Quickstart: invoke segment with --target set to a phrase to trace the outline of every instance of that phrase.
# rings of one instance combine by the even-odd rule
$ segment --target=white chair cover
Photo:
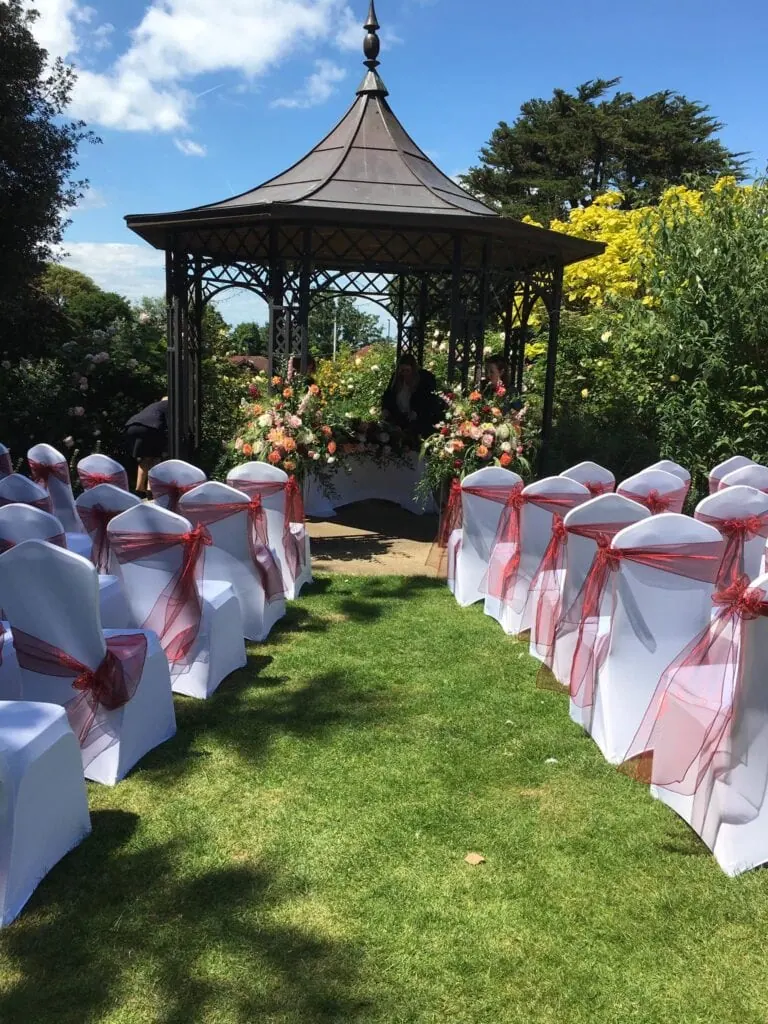
[[[206,481],[206,475],[201,469],[181,460],[171,459],[162,462],[151,469],[148,474],[150,490],[155,504],[161,508],[176,511],[179,499],[183,493]]]
[[[214,544],[206,553],[206,578],[231,583],[241,608],[244,634],[247,639],[257,642],[265,640],[274,624],[285,615],[285,597],[269,601],[253,561],[249,541],[250,523],[247,511],[241,510],[207,526]],[[196,505],[241,506],[250,502],[248,494],[217,482],[208,482],[200,485],[180,498],[179,511],[194,525],[203,520],[192,511]],[[280,563],[272,552],[278,567]]]
[[[124,467],[117,461],[101,453],[95,453],[82,459],[77,463],[76,470],[82,487],[87,490],[99,485],[108,484],[125,491],[129,490],[128,476]]]
[[[0,702],[0,928],[16,918],[46,873],[68,852],[82,841],[91,830],[87,798],[79,747],[62,708],[48,703]]]
[[[736,455],[715,466],[711,471],[709,475],[709,494],[715,493],[718,490],[720,482],[726,475],[738,469],[754,464],[753,460],[744,456]]]
[[[591,735],[609,763],[620,763],[624,758],[645,714],[662,673],[679,652],[710,621],[714,584],[623,559],[612,579],[613,607],[607,656],[597,680]],[[692,518],[674,513],[662,513],[627,527],[614,537],[613,547],[627,549],[654,549],[660,546],[698,544],[706,551],[712,549],[714,575],[725,545],[717,530]]]
[[[574,466],[559,475],[576,481],[587,487],[593,497],[606,493],[614,491],[616,483],[615,476],[611,471],[592,461],[584,461]]]
[[[171,666],[171,679],[175,692],[203,699],[213,693],[225,677],[246,664],[242,617],[238,600],[230,583],[208,579],[205,570],[198,588],[202,610],[198,636],[188,658]],[[182,564],[181,544],[140,560],[119,562],[119,571],[130,608],[137,622],[145,623],[163,592],[171,583]],[[174,513],[148,503],[141,503],[113,519],[108,528],[112,545],[122,535],[160,534],[181,536],[193,530],[189,521]]]
[[[718,490],[740,485],[752,487],[758,490],[768,493],[768,466],[753,463],[733,471],[721,478]]]
[[[653,499],[657,494],[662,505],[669,504],[662,511],[681,513],[687,493],[687,487],[680,477],[662,469],[649,468],[622,482],[617,488],[618,493],[645,504],[647,499],[653,504]],[[651,506],[651,511],[656,514],[655,508]]]
[[[715,527],[728,540],[726,524],[735,520],[742,520],[754,518],[763,520],[762,532],[748,535],[743,545],[743,563],[740,571],[751,579],[757,578],[764,570],[766,539],[768,532],[768,494],[744,485],[737,485],[723,489],[705,498],[698,504],[695,513],[695,518],[702,520]]]
[[[485,596],[482,585],[487,576],[491,553],[505,501],[497,501],[471,491],[486,489],[511,489],[517,486],[522,487],[522,479],[518,474],[499,467],[487,467],[466,476],[462,482],[462,529],[453,532],[449,542],[449,584],[460,606],[465,607],[484,600]]]
[[[275,553],[281,566],[287,599],[292,601],[298,597],[303,586],[312,582],[310,539],[305,524],[291,524],[291,530],[304,542],[304,568],[295,580],[288,566],[283,538],[283,533],[285,522],[285,488],[288,483],[288,475],[282,470],[267,463],[251,461],[233,468],[227,475],[227,484],[250,495],[252,491],[249,484],[282,485],[281,489],[271,494],[262,494],[262,500],[267,520],[270,547]]]
[[[48,491],[28,478],[19,474],[13,474],[0,481],[0,507],[13,503],[23,503],[55,514],[52,498]],[[90,557],[90,540],[82,531],[82,526],[78,531],[69,532],[60,517],[56,515],[65,531],[68,548],[85,557]]]
[[[680,670],[663,689],[668,695],[663,708],[669,727],[654,730],[654,776],[671,779],[669,785],[651,785],[652,794],[679,814],[701,836],[726,874],[733,876],[768,862],[768,688],[765,683],[768,676],[768,576],[762,575],[751,584],[764,606],[757,618],[736,619],[734,625],[734,667],[724,670],[721,654],[712,663]],[[687,774],[682,771],[692,751],[699,751]],[[722,737],[716,742],[711,738],[722,730]],[[708,740],[704,743],[698,742],[702,731]],[[670,776],[683,777],[673,783]]]
[[[0,557],[0,599],[8,614],[18,648],[19,631],[60,650],[94,671],[101,665],[107,653],[105,638],[138,634],[139,630],[102,630],[100,623],[98,577],[95,567],[80,556],[42,541],[30,540],[17,545]],[[93,725],[81,742],[82,762],[86,777],[111,786],[121,779],[146,753],[175,734],[175,719],[167,661],[154,634],[146,633],[147,653],[138,687],[130,700],[116,711],[97,706]],[[22,699],[75,707],[78,695],[72,686],[73,678],[49,675],[25,668],[20,656]]]
[[[673,460],[663,459],[651,465],[648,469],[657,469],[665,471],[675,476],[685,484],[690,490],[691,478],[691,474],[687,469]]]
[[[107,536],[107,551],[100,551],[100,519],[97,510],[102,509],[111,517],[141,504],[141,500],[135,495],[114,485],[108,484],[99,484],[77,496],[76,503],[80,517],[91,541],[94,564],[100,560],[105,564],[101,567],[114,575],[117,571],[114,558],[108,547],[108,533]]]
[[[632,500],[613,493],[605,493],[569,511],[564,520],[568,536],[566,552],[566,568],[562,593],[562,609],[565,613],[572,607],[583,587],[597,551],[597,540],[590,536],[581,536],[578,531],[583,529],[586,534],[595,526],[613,526],[612,530],[605,535],[613,536],[626,526],[650,517],[650,511]],[[571,631],[556,640],[553,654],[543,647],[537,647],[533,633],[531,639],[531,654],[542,661],[549,655],[553,675],[563,687],[568,688],[574,649],[576,644],[576,633]],[[607,633],[609,617],[600,620],[603,631]],[[581,716],[575,716],[573,704],[570,717],[582,724]]]
[[[4,444],[0,443],[0,479],[1,479],[11,474],[13,470],[10,451]]]
[[[52,503],[52,511],[61,522],[67,533],[84,533],[83,528],[77,514],[67,461],[64,455],[50,445],[43,443],[34,446],[28,450],[27,457],[32,473],[32,477],[36,480],[35,464],[45,468],[54,467],[61,473],[61,477],[51,474],[37,481],[49,492]]]
[[[565,477],[553,476],[529,485],[522,491],[525,501],[520,514],[520,554],[517,578],[508,600],[503,601],[492,593],[490,581],[484,603],[484,612],[498,621],[507,634],[517,635],[531,628],[535,614],[538,596],[529,592],[552,536],[554,513],[533,503],[530,499],[548,499],[560,495],[567,496],[572,502],[580,504],[589,500],[591,496],[586,487],[574,480]],[[503,577],[504,568],[515,553],[514,546],[508,543],[495,544],[490,558],[488,577],[489,581]],[[551,580],[539,580],[546,585],[553,585]],[[560,586],[562,580],[554,582]]]

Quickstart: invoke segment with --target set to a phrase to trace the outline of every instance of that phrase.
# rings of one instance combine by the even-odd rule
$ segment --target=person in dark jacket
[[[128,451],[138,463],[136,486],[136,491],[139,496],[148,496],[148,474],[150,469],[164,458],[168,448],[168,398],[165,397],[159,401],[151,404],[129,419],[126,425],[125,438]]]
[[[442,416],[444,411],[436,391],[436,380],[433,374],[420,367],[413,355],[405,354],[398,361],[395,372],[381,400],[382,410],[386,420],[396,426],[424,438],[435,432],[435,425]]]

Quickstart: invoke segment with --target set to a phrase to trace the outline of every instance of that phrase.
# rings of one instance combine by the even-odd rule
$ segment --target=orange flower
[[[253,405],[253,415],[256,416],[263,414],[263,407],[259,404]]]
[[[456,439],[451,442],[451,446],[454,452],[458,452],[464,449],[464,442],[458,439]]]
[[[282,382],[282,380],[280,376],[276,375],[272,377],[272,381],[271,381],[273,386],[279,386]]]
[[[500,461],[500,465],[504,468],[508,467],[512,462],[512,458],[510,454],[505,451],[501,456]]]
[[[243,455],[250,457],[253,453],[253,449],[252,445],[248,443],[244,443],[242,447],[242,451]]]
[[[286,451],[290,452],[296,450],[296,444],[295,440],[291,437],[286,437],[283,441],[282,446]]]
[[[476,450],[477,454],[479,458],[484,459],[488,457],[489,453],[489,449],[484,445],[479,445]]]
[[[279,451],[274,450],[268,454],[268,462],[274,465],[281,461],[281,455]]]
[[[283,464],[283,468],[288,472],[293,472],[296,468],[296,463],[291,460],[286,460]]]
[[[336,441],[330,441],[327,446],[329,454],[334,455],[337,449]]]
[[[272,444],[279,445],[283,443],[284,439],[284,431],[278,428],[274,428],[268,432],[267,438]]]
[[[470,394],[469,399],[471,401],[479,401],[482,399],[482,395],[479,391],[475,390]]]
[[[500,409],[494,406],[491,410],[492,415],[495,417],[500,417],[502,414]]]
[[[317,384],[312,384],[309,388],[309,392],[313,395],[317,395],[320,394],[320,389]]]
[[[283,391],[283,397],[287,399],[287,398],[291,398],[293,395],[293,389],[290,387],[286,387]]]
[[[332,430],[330,426],[324,425],[321,429],[323,436],[330,438],[332,435]]]

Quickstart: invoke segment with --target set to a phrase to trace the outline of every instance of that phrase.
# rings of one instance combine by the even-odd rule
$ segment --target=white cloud
[[[63,264],[86,274],[105,290],[116,292],[132,300],[137,300],[144,296],[155,296],[164,294],[165,289],[164,270],[164,253],[141,244],[121,243],[65,242],[62,248]]]
[[[346,71],[329,60],[317,60],[315,63],[316,71],[307,78],[302,89],[293,96],[278,99],[273,102],[272,107],[297,108],[308,108],[325,103],[335,90],[335,86],[346,77]]]
[[[96,125],[132,131],[179,131],[186,127],[196,98],[189,86],[196,75],[230,71],[252,80],[264,75],[296,51],[325,42],[344,48],[351,44],[353,16],[346,0],[216,0],[152,0],[132,34],[129,47],[104,71],[81,70],[72,96],[72,113]],[[38,38],[46,40],[53,54],[65,56],[78,52],[78,22],[92,18],[92,10],[75,0],[34,0],[46,12],[36,30]],[[334,83],[340,80],[342,70],[325,60],[307,83],[309,101],[316,104],[331,94]],[[101,46],[110,34],[105,25],[89,31],[92,45]],[[363,35],[358,27],[358,46]],[[299,98],[296,105],[306,105]]]
[[[78,201],[73,209],[78,212],[96,209],[104,208],[108,205],[105,196],[96,188],[90,186],[80,200]]]
[[[112,44],[112,38],[115,28],[113,24],[106,22],[98,26],[93,32],[91,36],[91,44],[95,50],[100,51],[110,48]]]
[[[205,146],[189,139],[180,139],[176,138],[173,143],[181,153],[186,156],[192,156],[203,157],[207,154],[207,150]]]

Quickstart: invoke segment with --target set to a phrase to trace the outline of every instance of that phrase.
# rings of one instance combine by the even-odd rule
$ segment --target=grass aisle
[[[255,1024],[259,1022],[452,1022],[530,1024],[764,1024],[768,1016],[768,873],[763,870],[729,881],[687,828],[640,787],[616,773],[568,718],[563,698],[535,690],[535,664],[477,608],[461,611],[442,585],[419,579],[322,577],[310,595],[295,604],[271,643],[253,649],[248,668],[226,681],[209,703],[177,699],[179,733],[114,790],[90,785],[94,835],[47,876],[18,922],[0,934],[0,1020],[5,1024]],[[488,862],[473,868],[462,860],[468,851],[481,852]]]

